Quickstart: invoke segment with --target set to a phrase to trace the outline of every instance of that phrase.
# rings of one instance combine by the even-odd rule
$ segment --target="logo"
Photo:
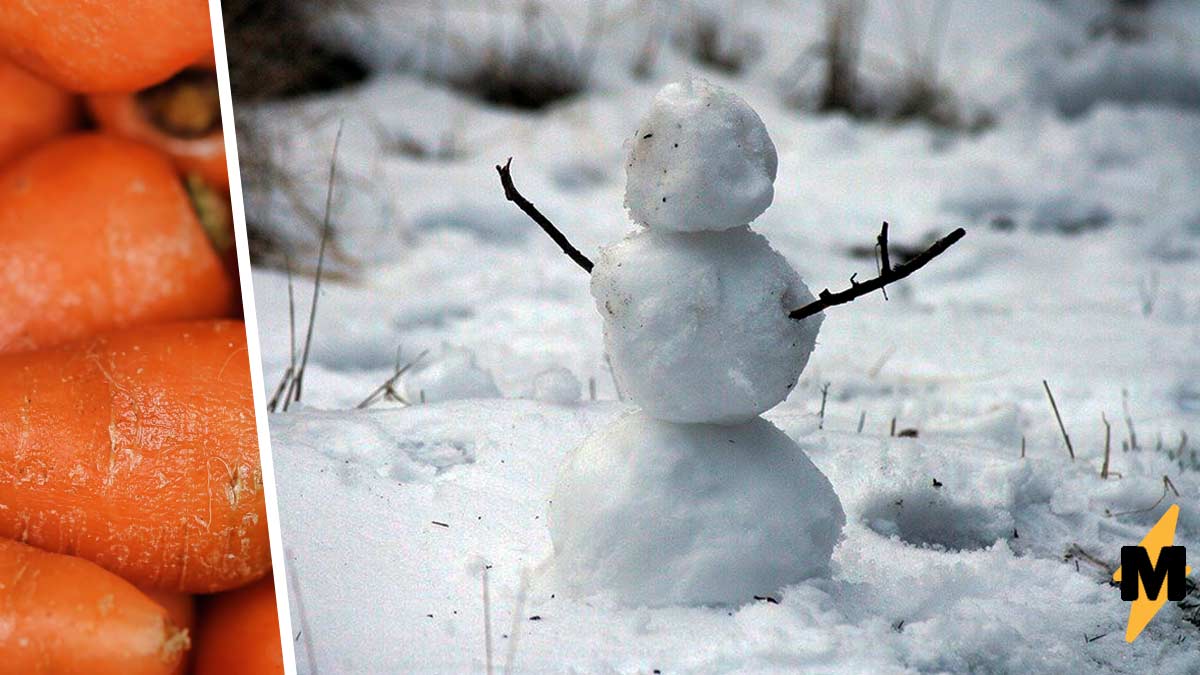
[[[1131,603],[1125,638],[1128,643],[1132,643],[1168,600],[1179,601],[1185,597],[1185,577],[1192,571],[1186,564],[1186,547],[1173,545],[1180,510],[1178,505],[1171,505],[1138,545],[1121,547],[1121,565],[1113,575],[1113,580],[1119,583],[1122,600]]]

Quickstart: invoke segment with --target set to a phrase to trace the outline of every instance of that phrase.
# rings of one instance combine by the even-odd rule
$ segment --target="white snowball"
[[[743,99],[702,79],[691,79],[662,88],[629,144],[625,205],[634,221],[652,228],[676,231],[722,230],[748,224],[771,205],[778,161],[776,150],[761,119]]]
[[[761,236],[744,227],[720,232],[691,233],[637,232],[602,250],[592,274],[591,291],[604,321],[605,344],[619,390],[656,418],[677,422],[734,423],[747,420],[783,401],[795,385],[812,352],[823,317],[822,313],[799,322],[787,317],[787,312],[814,299],[790,264]]]
[[[829,481],[788,436],[761,417],[739,426],[683,425],[659,421],[635,412],[594,433],[563,463],[549,511],[556,581],[563,592],[579,596],[607,590],[624,604],[645,606],[735,604],[752,601],[754,595],[775,595],[785,586],[827,573],[830,557],[846,519]]]
[[[401,388],[406,399],[412,403],[484,398],[499,398],[500,393],[490,372],[478,366],[473,352],[467,348],[444,345],[439,353],[428,355],[419,361],[401,379]]]
[[[582,387],[580,382],[570,370],[560,366],[546,369],[535,376],[533,384],[533,398],[539,401],[558,404],[566,404],[575,403],[580,400]]]

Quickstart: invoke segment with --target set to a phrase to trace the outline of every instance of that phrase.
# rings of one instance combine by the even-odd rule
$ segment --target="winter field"
[[[1105,2],[1042,0],[872,3],[830,25],[826,3],[692,3],[620,2],[494,3],[373,1],[311,11],[317,41],[368,66],[369,78],[331,91],[238,105],[237,118],[247,212],[256,247],[254,287],[268,389],[292,363],[288,265],[294,291],[295,350],[303,350],[334,137],[342,126],[329,243],[301,400],[270,418],[300,672],[1154,672],[1200,673],[1200,592],[1165,607],[1134,644],[1123,640],[1129,606],[1110,582],[1122,545],[1136,544],[1171,503],[1181,506],[1177,544],[1200,544],[1200,4],[1160,1],[1121,14]],[[779,152],[774,202],[751,226],[794,266],[814,293],[876,275],[873,247],[882,220],[889,221],[894,257],[961,226],[968,236],[910,279],[826,312],[815,350],[789,398],[765,414],[828,476],[847,517],[828,575],[721,606],[635,606],[604,593],[570,597],[551,573],[548,510],[559,467],[577,445],[633,408],[617,395],[588,278],[504,196],[494,166],[511,156],[515,184],[589,257],[635,229],[624,210],[626,142],[661,86],[692,73],[738,93],[759,113]],[[855,85],[831,97],[828,62],[833,54],[852,54]],[[1051,388],[1074,452],[1071,458],[1042,381]]]

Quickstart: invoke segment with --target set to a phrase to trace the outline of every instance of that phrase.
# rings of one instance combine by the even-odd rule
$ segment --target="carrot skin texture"
[[[0,166],[54,137],[67,132],[78,124],[80,108],[77,97],[37,77],[10,61],[0,57],[0,101],[5,101],[0,107]]]
[[[0,673],[77,673],[145,675],[167,675],[175,671],[189,646],[189,633],[173,623],[165,609],[123,579],[83,559],[50,553],[8,539],[0,539]]]
[[[0,3],[0,52],[46,79],[68,90],[81,93],[132,92],[165,80],[188,65],[206,58],[213,50],[207,1],[199,0],[23,0]]]
[[[270,554],[244,324],[237,320],[174,323],[115,332],[49,350],[0,356],[0,535],[52,551],[86,558],[143,588],[191,593],[215,592],[241,586],[262,576],[270,569]]]
[[[236,288],[212,246],[171,163],[165,156],[139,143],[98,134],[81,134],[54,140],[0,170],[0,289],[0,353],[43,348],[123,326],[180,319],[224,317],[234,314]]]
[[[250,586],[206,598],[200,616],[194,659],[193,675],[282,675],[284,671],[275,592],[272,577],[268,576]]]

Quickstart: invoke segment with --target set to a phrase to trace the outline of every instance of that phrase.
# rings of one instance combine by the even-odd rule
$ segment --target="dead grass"
[[[969,112],[954,91],[940,76],[941,54],[949,13],[947,0],[937,3],[922,31],[911,3],[896,4],[900,19],[895,44],[901,45],[901,59],[885,57],[877,50],[868,51],[864,44],[864,28],[868,13],[868,0],[826,0],[824,37],[803,51],[783,78],[787,102],[794,108],[821,113],[843,113],[859,119],[896,123],[921,122],[940,129],[972,133],[984,130],[995,122],[991,115],[983,111]],[[815,71],[818,81],[815,87],[805,86]]]

